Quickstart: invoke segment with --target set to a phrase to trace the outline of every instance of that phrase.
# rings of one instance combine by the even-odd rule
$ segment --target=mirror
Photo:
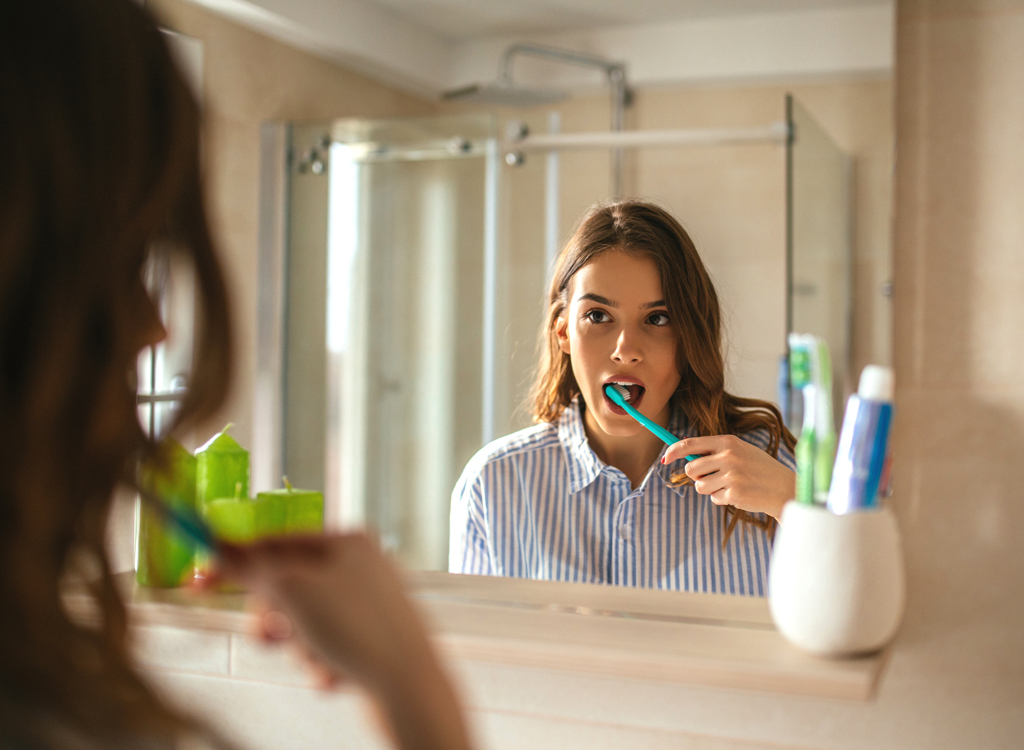
[[[829,341],[834,362],[837,415],[861,366],[870,361],[888,363],[888,208],[892,142],[891,118],[875,106],[892,98],[889,79],[789,86],[653,89],[634,92],[622,132],[648,134],[647,139],[586,147],[557,137],[606,130],[611,104],[603,94],[528,107],[452,104],[449,113],[430,117],[293,123],[279,127],[282,148],[266,152],[282,171],[281,189],[264,193],[264,213],[287,205],[280,262],[261,271],[261,297],[278,298],[282,337],[260,335],[258,360],[268,372],[279,366],[280,430],[255,434],[295,485],[325,489],[329,524],[373,527],[406,567],[427,570],[449,569],[450,496],[467,462],[484,444],[533,424],[525,401],[538,364],[538,338],[553,261],[587,208],[614,195],[616,150],[621,153],[621,194],[652,200],[676,217],[692,238],[722,301],[727,391],[777,404],[794,421],[785,365],[787,331],[814,332]],[[705,514],[678,508],[647,523],[705,528],[683,541],[670,573],[593,576],[578,566],[571,575],[538,568],[490,570],[502,574],[593,580],[666,588],[761,595],[771,541],[763,531],[721,553],[709,569],[696,564],[700,548],[721,549],[728,520],[712,505]],[[614,524],[642,524],[611,509],[606,543],[615,541]],[[521,521],[542,525],[551,519],[523,516]],[[657,544],[677,544],[675,537],[662,535]]]

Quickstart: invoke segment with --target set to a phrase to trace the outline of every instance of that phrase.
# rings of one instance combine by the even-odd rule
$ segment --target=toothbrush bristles
[[[625,401],[631,401],[631,396],[630,392],[627,387],[617,383],[611,383],[612,387],[620,394]]]

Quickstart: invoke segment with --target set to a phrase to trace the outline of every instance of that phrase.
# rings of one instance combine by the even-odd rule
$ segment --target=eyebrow
[[[618,303],[600,295],[587,293],[580,296],[580,300],[589,300],[614,308],[620,307]],[[664,299],[654,301],[642,304],[640,309],[648,309],[667,306]]]

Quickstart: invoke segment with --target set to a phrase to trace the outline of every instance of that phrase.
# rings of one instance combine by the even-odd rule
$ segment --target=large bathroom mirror
[[[889,79],[874,78],[787,86],[726,86],[635,91],[623,115],[622,135],[601,141],[615,106],[606,95],[580,96],[558,103],[528,105],[454,103],[430,117],[267,124],[264,130],[256,412],[253,465],[269,467],[254,485],[286,473],[294,484],[325,490],[329,525],[371,527],[405,565],[416,570],[448,570],[450,495],[466,462],[487,442],[532,424],[526,399],[537,363],[537,341],[553,261],[587,207],[618,195],[650,199],[670,211],[690,233],[721,297],[724,312],[727,390],[778,404],[796,432],[797,407],[786,377],[787,333],[797,331],[823,336],[833,352],[836,415],[864,363],[889,361],[889,185],[892,150]]]

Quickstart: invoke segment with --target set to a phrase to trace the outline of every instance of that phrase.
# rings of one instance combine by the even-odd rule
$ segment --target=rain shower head
[[[568,98],[568,93],[555,89],[528,88],[498,83],[493,84],[473,84],[456,89],[443,92],[441,96],[442,100],[491,105],[518,107],[526,107],[557,103]]]

